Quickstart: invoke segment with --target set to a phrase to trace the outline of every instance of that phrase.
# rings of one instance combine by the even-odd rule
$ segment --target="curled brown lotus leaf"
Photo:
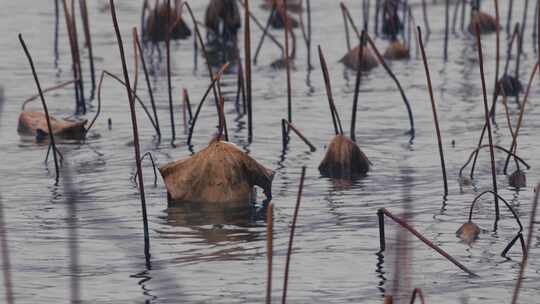
[[[511,187],[518,188],[522,188],[526,187],[526,176],[524,172],[520,170],[516,170],[516,171],[512,173],[509,177],[509,184]]]
[[[342,63],[349,68],[356,70],[359,68],[363,71],[368,71],[378,66],[379,62],[369,47],[357,46],[348,52],[340,61]],[[362,58],[359,63],[359,53],[361,48],[363,48]]]
[[[48,127],[45,113],[41,112],[35,112],[25,111],[20,114],[18,124],[18,130],[19,134],[26,135],[38,136],[40,132],[44,134],[49,134],[49,129]],[[62,119],[57,119],[53,117],[50,117],[51,125],[54,135],[66,139],[80,139],[84,138],[86,132],[85,125],[88,120],[73,121]]]
[[[399,60],[406,59],[410,58],[410,55],[409,48],[399,41],[396,40],[391,43],[386,50],[384,54],[384,58],[391,60]]]
[[[468,222],[464,224],[456,231],[456,236],[466,243],[469,244],[473,243],[478,238],[481,231],[481,230],[478,225],[472,222]]]
[[[484,12],[478,11],[474,15],[468,27],[469,33],[473,34],[476,32],[475,25],[478,21],[480,32],[482,34],[495,33],[501,26],[497,23],[496,18]]]
[[[146,20],[145,32],[144,33],[144,38],[154,43],[166,41],[167,35],[167,2],[158,5],[157,8],[151,10]],[[191,30],[182,18],[180,10],[175,7],[171,7],[169,13],[170,13],[169,18],[171,25],[171,40],[185,39],[191,36]]]
[[[367,157],[353,141],[342,135],[336,135],[333,139],[327,149],[326,154],[319,166],[319,170],[322,175],[334,178],[338,178],[349,179],[365,175],[369,170],[371,164]]]
[[[271,199],[271,188],[273,177],[273,171],[264,167],[234,145],[230,143],[219,141],[214,141],[206,148],[189,158],[165,165],[159,169],[171,199],[174,202],[207,203],[229,204],[242,203],[247,204],[252,200],[254,191],[253,187],[258,186],[262,188],[267,198]]]
[[[387,294],[384,298],[384,304],[391,304],[395,303],[393,301],[393,297],[388,295]]]

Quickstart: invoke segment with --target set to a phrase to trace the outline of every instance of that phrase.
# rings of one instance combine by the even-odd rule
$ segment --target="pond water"
[[[312,153],[294,134],[288,149],[282,152],[280,120],[287,115],[285,71],[272,69],[269,64],[280,56],[278,48],[266,41],[257,65],[253,67],[254,139],[247,142],[247,117],[238,113],[234,101],[227,101],[225,107],[231,141],[276,172],[273,185],[273,202],[275,206],[274,301],[280,300],[288,238],[302,166],[308,166],[292,259],[288,299],[289,303],[381,303],[385,290],[395,290],[394,278],[399,277],[399,291],[409,294],[414,287],[422,288],[429,303],[509,303],[522,257],[519,245],[512,249],[507,260],[499,255],[518,230],[508,210],[503,208],[498,231],[492,230],[494,213],[492,198],[486,195],[475,212],[475,221],[485,230],[471,247],[458,241],[454,232],[467,220],[468,208],[475,195],[492,187],[488,152],[484,149],[473,186],[460,186],[457,173],[477,143],[484,116],[477,56],[473,38],[464,33],[451,34],[448,63],[443,61],[444,0],[428,7],[432,32],[426,45],[438,108],[449,180],[449,195],[445,200],[438,151],[425,75],[420,56],[389,64],[403,85],[414,110],[417,134],[412,144],[406,134],[409,121],[398,90],[381,66],[363,77],[357,117],[357,141],[373,163],[373,170],[364,178],[347,185],[320,176],[317,167],[334,132],[315,46],[322,45],[329,65],[335,101],[345,126],[350,124],[355,74],[337,62],[347,51],[339,2],[313,0],[313,71],[307,72],[306,47],[300,42],[292,78],[293,122],[318,149]],[[0,85],[4,90],[4,100],[0,104],[0,196],[6,228],[14,296],[16,303],[263,303],[266,285],[266,221],[250,219],[249,214],[189,207],[168,209],[166,190],[160,176],[154,187],[151,163],[144,163],[151,247],[150,264],[145,262],[140,199],[133,178],[135,170],[128,102],[125,89],[108,79],[102,89],[103,113],[85,143],[63,141],[58,145],[65,158],[59,185],[54,185],[54,164],[44,165],[47,146],[17,135],[17,121],[22,102],[37,90],[16,34],[22,33],[33,55],[42,85],[48,87],[71,79],[69,47],[63,18],[60,23],[60,49],[58,67],[54,64],[54,1],[4,1],[0,16]],[[165,65],[154,59],[152,79],[164,138],[157,143],[152,126],[138,108],[142,152],[152,152],[159,166],[191,155],[182,121],[181,89],[188,88],[192,102],[198,102],[210,82],[199,53],[198,68],[194,66],[192,40],[172,43],[172,77],[177,140],[171,145]],[[502,169],[506,155],[496,152],[499,192],[516,209],[524,224],[528,224],[535,183],[540,180],[539,140],[534,130],[540,128],[539,86],[534,82],[519,142],[519,153],[531,166],[527,187],[518,190],[510,187]],[[410,235],[405,250],[396,245],[397,225],[386,220],[387,250],[380,255],[377,210],[384,207],[398,215],[409,210],[412,225],[480,276],[476,278],[466,274]],[[88,1],[98,76],[104,69],[121,76],[121,66],[109,11],[99,11],[106,1]],[[540,241],[537,233],[531,247],[531,256],[521,297],[523,303],[535,303],[538,293]],[[131,28],[139,24],[140,1],[118,1],[117,9],[128,57],[132,59]],[[205,147],[213,135],[217,119],[211,101],[204,106],[192,141],[195,152]],[[51,114],[58,117],[71,116],[75,107],[71,87],[46,95]],[[526,83],[537,59],[531,38],[534,10],[529,7],[520,77]],[[495,35],[483,36],[488,91],[492,93],[495,61]],[[494,142],[508,148],[511,140],[502,110],[498,112]],[[235,77],[227,74],[222,83],[229,99],[234,99]],[[190,1],[198,19],[203,19],[206,0]],[[362,16],[358,1],[347,0],[353,16]],[[86,50],[82,51],[86,88],[90,88]],[[254,14],[263,21],[268,14],[253,0]],[[524,1],[515,1],[514,21],[521,18]],[[422,9],[412,0],[414,16],[422,26]],[[517,120],[518,106],[511,100],[510,110],[514,124]],[[507,33],[503,29],[501,53],[506,56]],[[149,104],[142,77],[138,93]],[[506,19],[507,1],[500,1],[502,16]],[[254,42],[262,32],[252,23]],[[485,1],[484,9],[493,14],[493,3]],[[383,50],[388,42],[377,38],[375,43]],[[89,117],[94,114],[97,102],[91,102]],[[273,32],[282,41],[283,32]],[[40,109],[39,102],[29,108]],[[0,288],[2,299],[7,289]]]

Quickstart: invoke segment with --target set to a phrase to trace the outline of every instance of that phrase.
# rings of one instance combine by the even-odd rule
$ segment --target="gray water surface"
[[[313,71],[307,72],[305,47],[299,42],[299,52],[292,75],[293,122],[318,148],[313,154],[294,134],[288,151],[282,152],[280,120],[287,115],[285,72],[268,67],[281,54],[277,48],[266,42],[257,66],[253,66],[254,142],[247,143],[247,117],[239,114],[233,101],[225,103],[231,140],[261,163],[276,171],[273,187],[275,210],[274,302],[280,300],[288,237],[302,165],[308,168],[293,252],[288,297],[289,303],[381,303],[385,290],[391,290],[399,263],[401,292],[408,293],[415,287],[422,288],[429,303],[509,303],[522,257],[519,245],[512,249],[507,260],[499,255],[518,230],[508,210],[501,208],[503,217],[496,232],[492,230],[494,213],[492,198],[486,195],[475,212],[475,220],[485,231],[472,247],[459,242],[454,233],[467,219],[469,205],[475,195],[492,187],[488,153],[484,149],[473,186],[459,186],[458,171],[476,145],[484,116],[477,56],[473,38],[461,33],[450,36],[449,61],[443,62],[444,5],[429,5],[432,33],[426,45],[443,138],[449,182],[449,196],[444,200],[440,164],[422,59],[414,56],[408,61],[390,63],[412,104],[418,134],[411,144],[407,135],[408,119],[398,90],[381,66],[362,78],[357,127],[357,141],[374,165],[368,176],[347,186],[322,177],[316,169],[333,134],[332,124],[318,58],[313,52]],[[71,78],[70,54],[64,22],[61,18],[59,68],[54,65],[54,1],[3,1],[0,13],[0,85],[4,87],[4,101],[0,103],[0,196],[8,239],[15,303],[263,303],[266,285],[266,221],[249,219],[249,215],[192,208],[167,209],[166,189],[160,177],[154,187],[150,162],[144,163],[151,245],[150,265],[145,262],[140,199],[133,178],[135,170],[128,102],[125,89],[109,79],[102,85],[103,113],[85,144],[62,141],[59,147],[65,158],[59,185],[54,185],[54,164],[43,164],[47,146],[17,135],[17,120],[23,100],[37,92],[29,67],[16,35],[22,33],[33,55],[44,88]],[[209,83],[202,56],[194,68],[192,40],[172,43],[172,70],[177,134],[176,147],[171,146],[165,66],[154,55],[153,81],[164,138],[157,143],[152,127],[139,108],[138,113],[142,151],[151,151],[160,165],[191,155],[182,121],[181,91],[188,88],[193,104],[199,100]],[[335,100],[346,130],[350,124],[355,75],[337,62],[347,51],[338,1],[313,1],[313,51],[321,44],[329,65]],[[539,140],[535,131],[540,127],[539,86],[534,82],[519,140],[519,153],[533,168],[527,172],[528,187],[518,190],[511,188],[502,172],[504,153],[496,153],[500,193],[516,209],[524,224],[528,224],[534,185],[540,178]],[[387,220],[388,249],[380,256],[377,211],[382,206],[399,215],[406,207],[416,228],[480,276],[472,278],[410,236],[407,256],[396,253],[396,225]],[[88,1],[98,74],[104,69],[121,76],[121,64],[109,12],[99,12],[105,1]],[[138,25],[141,1],[117,1],[118,14],[128,57],[132,61],[131,28]],[[531,256],[521,297],[523,303],[536,303],[538,296],[540,242],[537,234],[531,247]],[[205,147],[214,133],[217,118],[211,101],[204,106],[193,138],[195,152]],[[51,114],[58,117],[71,116],[75,107],[71,87],[46,95]],[[537,58],[532,45],[533,8],[529,10],[520,77],[526,83]],[[489,93],[494,89],[495,35],[483,36],[486,76]],[[494,142],[508,148],[511,140],[502,110],[498,112]],[[227,74],[222,82],[230,99],[234,96],[235,77]],[[199,20],[203,19],[206,0],[190,1]],[[354,16],[362,16],[359,2],[346,1]],[[149,104],[142,73],[139,79],[139,95]],[[423,25],[421,7],[416,4],[412,9],[418,24]],[[515,1],[514,21],[521,17],[523,1]],[[264,21],[267,15],[253,0],[254,14]],[[83,65],[87,91],[90,86],[85,49]],[[509,103],[514,125],[519,111],[512,99]],[[501,52],[505,58],[508,37],[503,30]],[[507,1],[501,1],[501,14],[506,19]],[[493,14],[492,2],[486,1],[483,8]],[[376,43],[383,50],[388,42],[377,38]],[[262,33],[252,24],[254,39]],[[97,108],[94,100],[90,107],[89,118]],[[107,118],[112,119],[112,129],[107,127]],[[29,108],[41,109],[38,101]],[[273,32],[282,40],[283,32]]]

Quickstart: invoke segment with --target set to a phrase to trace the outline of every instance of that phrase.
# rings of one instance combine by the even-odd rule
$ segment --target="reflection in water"
[[[5,225],[4,218],[2,197],[0,195],[0,242],[2,257],[2,268],[4,281],[5,295],[6,304],[10,304],[14,303],[14,299],[13,295],[11,275],[11,267],[9,255],[9,250],[7,236],[7,231]]]
[[[166,216],[164,217],[166,224],[175,227],[189,228],[192,232],[188,236],[208,244],[212,244],[216,245],[224,243],[235,243],[248,242],[258,240],[259,233],[248,229],[254,226],[257,220],[262,219],[265,213],[263,211],[264,207],[258,208],[253,205],[245,206],[226,206],[215,204],[182,203],[165,210]],[[184,234],[177,234],[178,238],[186,235]],[[160,232],[164,236],[169,233],[164,232]]]

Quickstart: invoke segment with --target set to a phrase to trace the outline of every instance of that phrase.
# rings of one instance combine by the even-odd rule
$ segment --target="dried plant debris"
[[[18,124],[18,134],[35,136],[40,141],[47,138],[45,135],[49,134],[49,129],[47,125],[46,116],[44,112],[37,112],[25,111],[20,114]],[[78,120],[58,119],[50,116],[52,131],[54,135],[66,139],[83,139],[86,133],[85,126],[88,120]]]
[[[160,168],[160,171],[171,199],[175,202],[214,203],[220,204],[237,203],[249,203],[254,196],[254,185],[262,188],[267,198],[271,200],[271,189],[274,172],[261,165],[234,145],[230,143],[221,141],[214,141],[206,148],[189,158],[168,164]]]
[[[331,142],[327,149],[326,154],[319,166],[319,170],[322,175],[335,178],[339,178],[352,179],[352,178],[364,176],[370,169],[371,164],[367,157],[360,149],[358,145],[344,135],[336,135]]]

